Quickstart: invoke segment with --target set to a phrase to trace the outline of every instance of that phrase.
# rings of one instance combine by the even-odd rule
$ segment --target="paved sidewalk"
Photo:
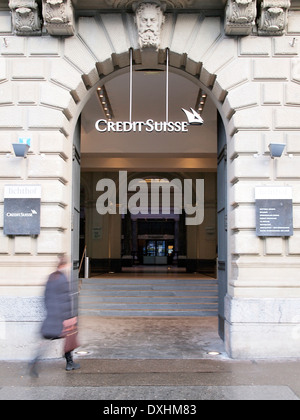
[[[221,353],[223,357],[227,358],[223,342],[218,335],[218,317],[199,318],[195,317],[168,317],[123,318],[113,318],[82,316],[79,320],[81,350],[88,351],[88,358],[101,359],[195,359],[204,359],[209,358],[208,352],[215,351]]]
[[[216,360],[123,360],[87,359],[80,360],[81,366],[80,371],[66,372],[63,360],[41,362],[40,378],[34,380],[28,376],[26,363],[14,363],[4,362],[0,363],[0,400],[112,400],[116,401],[125,400],[158,401],[177,400],[181,401],[192,400],[298,400],[300,396],[300,361],[288,361],[284,362],[276,361],[268,362],[258,361],[239,362],[217,358]]]
[[[66,372],[64,359],[41,362],[39,379],[30,378],[27,371],[27,362],[0,362],[0,400],[116,400],[138,400],[142,401],[171,400],[292,400],[300,398],[300,360],[280,361],[233,361],[226,355],[223,343],[217,335],[217,318],[192,318],[117,318],[84,317],[80,318],[80,339],[82,345],[80,349],[88,352],[83,356],[75,356],[81,363],[80,371]],[[209,351],[218,351],[218,356],[211,356]]]

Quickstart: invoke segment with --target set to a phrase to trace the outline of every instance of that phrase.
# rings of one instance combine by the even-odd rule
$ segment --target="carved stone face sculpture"
[[[161,7],[154,3],[143,3],[137,8],[136,15],[136,21],[138,29],[139,35],[139,42],[142,49],[146,47],[150,47],[158,49],[160,45],[160,36],[162,24],[163,24],[165,19]]]

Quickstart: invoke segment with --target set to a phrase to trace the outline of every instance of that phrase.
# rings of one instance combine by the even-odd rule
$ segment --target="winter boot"
[[[69,352],[65,354],[66,362],[67,362],[66,367],[66,371],[69,371],[76,370],[80,369],[80,365],[74,362],[72,357],[72,353],[70,352]]]

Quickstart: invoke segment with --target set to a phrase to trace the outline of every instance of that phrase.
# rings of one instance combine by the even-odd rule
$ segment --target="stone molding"
[[[281,36],[286,32],[288,21],[288,13],[291,6],[290,0],[246,0],[227,0],[225,15],[225,34],[229,36],[246,36],[251,34],[256,27],[259,35],[264,36]],[[43,25],[50,35],[57,36],[71,36],[75,34],[75,25],[74,8],[71,0],[42,0],[42,8],[36,0],[10,0],[9,4],[12,14],[13,30],[16,35],[26,36],[41,35]],[[150,47],[158,49],[161,43],[160,36],[161,29],[165,19],[164,13],[167,8],[181,9],[190,7],[193,0],[169,0],[165,1],[153,0],[146,1],[123,0],[106,0],[110,6],[117,9],[125,9],[132,8],[136,13],[135,21],[138,29],[139,43],[142,48]],[[158,18],[156,23],[152,22],[152,27],[144,30],[141,15],[147,10],[155,11]]]
[[[9,5],[12,12],[12,18],[13,28],[16,35],[26,36],[41,35],[42,31],[42,22],[40,18],[40,15],[38,3],[34,0],[10,0]]]
[[[291,5],[290,0],[262,0],[261,5],[261,12],[260,17],[258,21],[258,31],[259,35],[282,36],[286,31],[288,20],[288,12]]]
[[[63,36],[61,35],[69,36],[74,35],[75,31],[74,21],[75,23],[74,15],[74,11],[71,0],[43,0],[43,5],[42,12],[44,20],[44,25],[50,35],[54,35]]]
[[[228,0],[225,15],[225,31],[227,35],[251,35],[254,26],[257,14],[257,0]]]
[[[228,0],[225,15],[225,33],[228,35],[236,35],[241,36],[250,35],[253,29],[256,25],[256,18],[258,14],[257,22],[258,30],[258,34],[264,36],[282,36],[286,31],[288,20],[288,13],[291,6],[290,0],[260,0],[260,4],[258,5],[256,0]]]
[[[44,26],[50,35],[63,36],[67,36],[74,35],[75,29],[74,9],[71,0],[42,0],[42,11],[36,0],[10,0],[9,4],[12,14],[12,19],[14,34],[22,36],[42,35],[42,25],[44,22]],[[42,15],[43,21],[41,18]]]
[[[168,8],[181,9],[186,9],[192,6],[193,6],[194,0],[166,0],[161,2],[157,1],[156,2],[163,6],[164,9]],[[136,8],[138,4],[142,3],[141,1],[133,0],[106,0],[107,5],[113,8],[118,9],[123,9]],[[150,2],[155,3],[155,0],[150,0]],[[145,4],[148,1],[144,1]]]

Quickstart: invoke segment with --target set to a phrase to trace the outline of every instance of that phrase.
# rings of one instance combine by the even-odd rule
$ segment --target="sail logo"
[[[183,107],[182,110],[186,115],[188,120],[188,123],[191,125],[202,125],[204,124],[204,120],[202,118],[199,113],[197,113],[194,109],[190,108],[191,112],[186,110]]]

